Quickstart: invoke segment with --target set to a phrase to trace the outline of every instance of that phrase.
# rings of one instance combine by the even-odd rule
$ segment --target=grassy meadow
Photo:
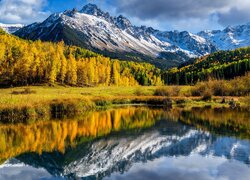
[[[13,122],[31,122],[38,119],[42,119],[59,118],[71,116],[92,110],[107,108],[112,106],[128,104],[134,104],[154,105],[167,107],[180,106],[185,108],[200,107],[220,107],[241,108],[245,108],[249,110],[250,104],[250,98],[249,94],[250,90],[249,73],[247,76],[234,79],[229,81],[221,80],[210,81],[197,83],[195,86],[126,86],[107,86],[85,87],[59,86],[60,85],[50,86],[46,85],[40,86],[30,86],[0,89],[0,119],[2,123]]]
[[[147,99],[155,99],[170,98],[174,100],[178,100],[205,101],[202,99],[204,95],[205,97],[207,92],[203,92],[198,90],[200,87],[184,86],[153,86],[121,87],[117,87],[113,86],[109,87],[67,87],[57,86],[53,87],[47,86],[29,86],[25,87],[21,87],[13,88],[1,89],[0,94],[0,109],[11,108],[19,108],[27,106],[32,106],[45,104],[50,103],[53,101],[58,101],[73,100],[77,101],[78,100],[94,102],[100,100],[115,100],[122,99],[133,100],[138,99],[143,102]],[[246,97],[234,96],[224,96],[228,99],[232,98],[238,101],[243,101],[243,99],[249,99]],[[211,101],[215,102],[222,97],[219,96],[212,96]],[[201,88],[205,85],[201,84]],[[206,103],[210,103],[208,99]],[[210,94],[206,95],[210,97]]]
[[[30,86],[28,87],[22,87],[5,89],[1,89],[0,94],[0,114],[1,122],[9,122],[9,118],[14,122],[33,121],[39,119],[61,118],[61,114],[68,116],[72,116],[78,113],[82,113],[86,111],[102,108],[106,108],[111,106],[125,104],[136,104],[159,105],[168,107],[177,106],[182,106],[187,108],[208,106],[213,107],[230,107],[230,103],[233,98],[236,105],[242,107],[249,107],[250,98],[247,96],[236,96],[238,97],[227,96],[223,97],[219,96],[212,96],[205,94],[202,96],[192,96],[193,88],[195,87],[187,86],[147,87],[103,87],[77,88],[57,86],[58,87],[40,86]]]

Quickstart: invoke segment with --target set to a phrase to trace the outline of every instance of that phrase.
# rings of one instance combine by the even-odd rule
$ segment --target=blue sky
[[[250,0],[171,0],[0,0],[0,22],[5,23],[17,23],[28,24],[46,19],[51,13],[58,12],[74,8],[81,9],[86,3],[93,3],[98,5],[102,10],[110,12],[111,15],[117,15],[121,14],[129,18],[134,25],[142,25],[151,26],[154,28],[162,30],[180,30],[178,31],[186,30],[194,32],[207,29],[221,29],[229,25],[233,25],[242,24],[250,21]]]

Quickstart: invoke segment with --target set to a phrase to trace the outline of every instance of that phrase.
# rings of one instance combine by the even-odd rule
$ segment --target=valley
[[[127,6],[136,4],[137,0],[127,1],[103,1],[97,5],[89,3],[81,7],[79,1],[61,2],[43,1],[0,1],[0,180],[25,179],[46,179],[50,180],[63,179],[187,179],[213,180],[218,179],[249,179],[250,155],[250,24],[234,17],[240,22],[223,23],[235,18],[220,20],[231,10],[226,7],[213,9],[212,5],[222,6],[227,2],[214,3],[202,1],[201,9],[192,6],[190,11],[186,12],[191,1],[185,4],[167,1],[145,1],[143,5],[140,3],[131,13]],[[205,30],[206,23],[212,23],[210,27],[220,27],[219,30]],[[168,8],[174,5],[179,6],[172,13]],[[206,20],[205,15],[208,10],[212,12]],[[181,24],[181,30],[171,30]],[[183,30],[184,26],[195,31]],[[139,11],[144,8],[143,17]],[[158,27],[156,22],[163,25]],[[198,0],[195,5],[200,6]],[[237,13],[241,17],[245,14]],[[175,14],[182,9],[180,14]],[[148,18],[153,14],[153,19]],[[78,7],[73,8],[77,3]]]

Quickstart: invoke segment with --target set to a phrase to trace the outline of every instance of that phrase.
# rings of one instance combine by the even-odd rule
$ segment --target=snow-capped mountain
[[[224,50],[230,50],[235,49],[240,47],[249,46],[250,44],[250,23],[248,23],[244,25],[234,26],[230,26],[223,30],[218,30],[208,31],[210,30],[199,32],[198,34],[199,36],[204,38],[206,39],[216,46],[217,49]]]
[[[233,27],[229,27],[222,31],[205,31],[195,34],[185,31],[181,32],[177,31],[161,31],[148,27],[143,26],[139,27],[135,26],[125,17],[121,15],[117,17],[112,17],[108,12],[104,12],[95,5],[93,4],[88,4],[79,11],[75,9],[68,11],[53,14],[43,22],[39,23],[34,23],[19,30],[14,34],[20,37],[33,40],[41,39],[47,41],[55,41],[55,42],[63,40],[67,44],[71,44],[87,48],[94,51],[107,55],[124,58],[132,57],[130,55],[135,55],[151,62],[157,64],[160,59],[165,61],[165,65],[170,62],[170,60],[180,63],[190,58],[201,56],[220,50],[227,50],[249,45],[250,45],[250,29],[249,31],[250,24]]]
[[[171,53],[179,54],[178,60],[183,61],[190,57],[201,56],[216,51],[215,47],[205,39],[189,32],[180,32],[176,31],[172,32],[161,32],[150,27],[140,26],[142,27],[133,26],[129,20],[123,16],[113,17],[99,9],[96,5],[88,4],[79,11],[75,9],[61,13],[57,13],[53,14],[43,22],[39,23],[35,23],[25,27],[14,33],[20,37],[34,40],[39,39],[43,40],[58,41],[64,40],[66,44],[72,44],[95,50],[120,54],[124,53],[139,54],[153,58],[166,57],[166,54]]]
[[[15,32],[20,29],[24,27],[24,25],[22,24],[6,24],[0,23],[0,28],[1,28],[7,32],[7,33],[11,33],[10,34]]]

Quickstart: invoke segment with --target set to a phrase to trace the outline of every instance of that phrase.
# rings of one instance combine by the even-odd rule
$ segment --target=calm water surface
[[[250,126],[249,111],[221,109],[195,109],[187,111],[180,109],[167,110],[144,107],[123,107],[110,110],[86,113],[80,117],[71,119],[47,121],[41,121],[32,124],[0,125],[0,179],[7,180],[23,179],[27,180],[32,179],[132,179],[145,180],[149,179],[210,180],[216,179],[227,180],[246,180],[250,179]]]

